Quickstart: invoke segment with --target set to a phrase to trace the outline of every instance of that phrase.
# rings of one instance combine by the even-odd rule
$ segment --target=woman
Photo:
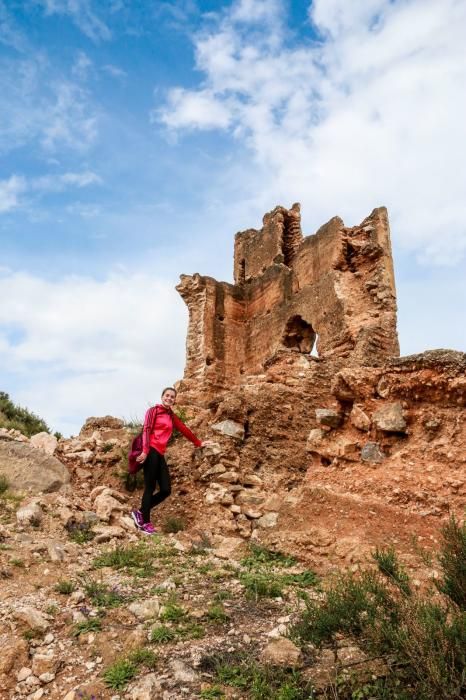
[[[133,510],[131,514],[136,526],[143,532],[149,535],[153,535],[156,531],[150,520],[150,510],[167,498],[171,493],[171,484],[169,470],[164,458],[168,442],[174,428],[178,430],[197,447],[202,447],[209,444],[198,439],[171,409],[175,403],[177,392],[173,387],[167,387],[162,391],[161,403],[151,408],[146,412],[143,430],[143,451],[135,460],[143,464],[144,476],[144,491],[140,510]],[[154,494],[157,484],[159,488],[158,492]]]

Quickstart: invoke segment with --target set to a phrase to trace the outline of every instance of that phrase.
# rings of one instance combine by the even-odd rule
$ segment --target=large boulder
[[[71,481],[67,467],[54,457],[40,450],[20,442],[0,441],[0,474],[6,478],[11,489],[15,491],[29,491],[33,493],[58,491]]]

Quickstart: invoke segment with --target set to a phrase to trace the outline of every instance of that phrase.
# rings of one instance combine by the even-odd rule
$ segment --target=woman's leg
[[[158,462],[161,455],[155,450],[151,448],[147,457],[143,464],[144,480],[144,490],[140,509],[142,513],[144,523],[150,522],[150,512],[152,505],[152,499],[157,483]]]
[[[151,496],[151,508],[157,505],[167,498],[171,493],[171,481],[168,466],[163,456],[159,455],[156,478],[159,485],[159,491],[155,494]]]

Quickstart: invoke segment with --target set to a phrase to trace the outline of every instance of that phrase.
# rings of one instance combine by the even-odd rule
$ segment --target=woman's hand
[[[144,463],[147,457],[147,454],[143,452],[136,458],[136,462],[140,463]]]

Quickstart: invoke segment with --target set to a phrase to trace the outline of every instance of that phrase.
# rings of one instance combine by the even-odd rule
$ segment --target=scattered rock
[[[318,424],[332,428],[337,428],[341,425],[342,421],[342,417],[340,413],[333,409],[319,408],[315,410],[316,420]]]
[[[131,603],[128,608],[131,613],[140,620],[145,621],[157,617],[159,613],[160,609],[160,603],[157,597],[152,598],[144,601]]]
[[[358,405],[354,404],[350,414],[350,421],[353,426],[359,430],[366,432],[370,430],[371,425],[371,421],[368,415]]]
[[[283,637],[278,638],[273,640],[266,646],[261,655],[261,660],[265,663],[275,666],[292,667],[296,666],[300,662],[301,656],[301,651],[291,640]]]
[[[49,628],[50,624],[42,612],[30,606],[26,606],[15,611],[13,614],[16,619],[24,623],[31,629],[43,632]]]
[[[157,698],[162,698],[163,694],[161,682],[156,673],[149,673],[139,680],[138,680],[137,685],[133,686],[129,693],[130,700],[154,700]]]
[[[245,429],[244,431],[244,426],[234,421],[227,419],[211,426],[212,430],[214,430],[226,436],[235,438],[240,440],[244,440]]]
[[[43,516],[43,511],[39,504],[35,500],[19,508],[16,513],[16,519],[19,525],[29,525],[38,526],[42,522]]]
[[[196,681],[197,677],[197,673],[189,666],[185,662],[180,659],[174,659],[170,661],[169,660],[168,664],[171,670],[174,675],[175,680],[180,683],[192,683]]]
[[[377,428],[385,432],[391,433],[392,432],[405,432],[406,428],[406,422],[403,415],[403,410],[401,405],[398,401],[393,403],[386,403],[373,414],[373,421]]]
[[[366,462],[379,463],[383,461],[386,457],[380,447],[379,443],[373,442],[367,442],[363,447],[361,451],[361,460]]]
[[[67,467],[54,457],[27,444],[16,442],[8,442],[0,441],[0,474],[6,477],[12,490],[21,491],[30,491],[35,494],[42,492],[52,492],[60,490],[70,482],[70,476]]]
[[[29,444],[34,448],[43,450],[47,455],[53,455],[57,447],[58,441],[56,437],[46,432],[41,432],[34,435],[30,438]]]

